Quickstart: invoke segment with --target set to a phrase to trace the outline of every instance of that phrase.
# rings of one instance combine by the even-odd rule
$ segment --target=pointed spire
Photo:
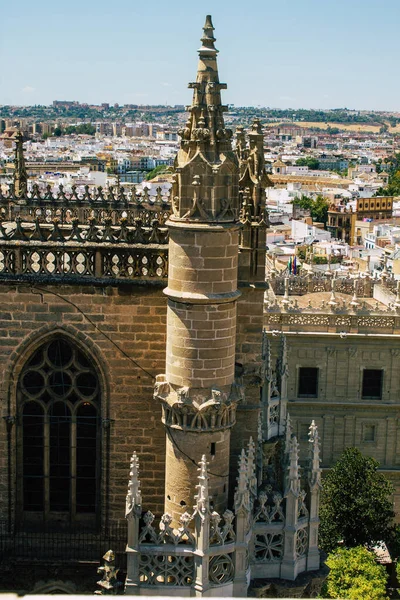
[[[141,493],[139,475],[139,460],[135,451],[131,457],[130,468],[130,478],[128,486],[128,491],[126,499],[126,518],[133,514],[140,515],[141,511],[142,500]]]
[[[354,290],[354,291],[352,299],[350,303],[350,306],[355,310],[358,308],[360,303],[358,302],[357,287],[357,279],[354,279],[354,284],[353,282]]]
[[[287,415],[285,429],[285,454],[289,457],[292,434],[293,433],[290,416],[289,413]]]
[[[250,501],[248,485],[248,471],[247,464],[246,453],[243,448],[241,454],[239,458],[239,470],[237,480],[237,484],[235,492],[234,501],[235,512],[237,513],[242,509],[247,511],[250,510]]]
[[[23,148],[23,134],[19,129],[16,136],[15,158],[14,169],[14,192],[16,197],[20,198],[26,195],[27,191],[27,173],[25,163]]]
[[[327,303],[331,306],[332,310],[336,307],[338,303],[337,302],[335,293],[335,289],[336,281],[335,276],[331,281],[331,294],[330,301]]]
[[[202,45],[199,49],[199,58],[196,81],[188,86],[194,90],[192,104],[190,108],[191,115],[188,120],[186,126],[180,133],[182,137],[182,149],[186,146],[188,141],[194,142],[204,150],[213,151],[212,160],[217,159],[219,149],[231,150],[230,138],[232,137],[232,131],[225,129],[223,113],[228,108],[221,105],[221,89],[226,89],[226,85],[219,82],[217,59],[218,50],[214,46],[215,38],[213,34],[214,29],[210,15],[208,15],[203,29],[203,35],[201,39]]]
[[[287,277],[285,277],[284,282],[284,295],[281,301],[282,306],[285,308],[287,308],[290,303],[289,294],[289,278]]]
[[[286,496],[289,491],[296,495],[300,492],[300,483],[299,460],[299,445],[297,439],[297,437],[293,435],[290,441],[289,456],[289,464],[287,468],[287,473]]]
[[[247,449],[247,476],[249,484],[249,488],[252,494],[256,497],[257,491],[256,465],[255,463],[256,451],[256,447],[254,442],[252,436],[250,436]]]
[[[258,419],[257,442],[257,452],[256,456],[257,472],[257,480],[259,486],[262,482],[263,470],[263,429],[262,412],[260,411]]]
[[[269,338],[267,332],[263,329],[262,336],[262,379],[268,382],[270,382],[272,378],[271,359],[271,354],[270,343]]]
[[[286,337],[282,332],[280,339],[280,352],[279,357],[277,363],[277,368],[280,378],[287,376],[288,372],[288,358],[287,341]]]
[[[209,514],[210,510],[209,500],[208,477],[206,456],[203,454],[199,464],[199,473],[198,480],[199,482],[196,488],[199,491],[195,497],[196,502],[195,510],[200,516],[202,520]]]
[[[181,144],[175,162],[176,175],[172,189],[173,207],[172,221],[177,220],[204,222],[233,222],[239,219],[239,196],[237,188],[239,175],[238,159],[231,146],[232,130],[225,128],[223,114],[228,108],[221,104],[221,90],[227,88],[226,84],[220,83],[217,64],[217,50],[214,45],[215,39],[211,16],[207,16],[203,31],[199,53],[196,81],[188,85],[193,91],[192,103],[188,110],[190,114],[184,127],[178,131],[181,138]],[[193,176],[198,176],[198,185],[195,198],[193,192]]]
[[[393,305],[396,311],[400,311],[400,280],[398,280],[396,286],[396,296],[395,300],[394,305]]]
[[[212,18],[210,14],[206,16],[205,24],[203,28],[203,35],[201,39],[202,45],[198,51],[201,56],[205,54],[215,56],[218,52],[214,45],[214,43],[216,40],[213,34],[214,28],[212,22]]]
[[[310,425],[309,432],[310,454],[309,479],[311,487],[321,484],[320,449],[318,429],[316,425],[314,419]]]

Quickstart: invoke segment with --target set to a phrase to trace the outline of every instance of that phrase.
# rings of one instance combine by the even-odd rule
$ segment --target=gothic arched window
[[[94,516],[97,511],[99,491],[100,443],[99,429],[100,415],[100,388],[96,370],[80,349],[64,338],[51,340],[40,347],[32,356],[23,368],[18,382],[19,468],[19,505],[23,513],[24,519],[49,522],[83,523],[94,524]]]

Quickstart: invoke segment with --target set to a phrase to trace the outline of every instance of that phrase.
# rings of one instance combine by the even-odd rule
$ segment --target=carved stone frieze
[[[243,387],[235,383],[226,390],[211,388],[207,390],[192,390],[186,387],[175,389],[166,382],[165,376],[159,375],[156,381],[154,392],[154,397],[162,402],[162,421],[166,426],[187,431],[203,431],[224,429],[232,427],[236,421],[236,408],[239,401],[243,399],[244,395]]]

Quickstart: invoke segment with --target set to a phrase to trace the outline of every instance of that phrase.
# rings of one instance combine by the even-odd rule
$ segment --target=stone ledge
[[[231,292],[216,294],[205,294],[190,292],[180,292],[167,287],[162,291],[170,299],[176,302],[184,304],[217,304],[234,302],[243,294],[238,290]]]
[[[215,232],[227,230],[232,230],[234,231],[239,230],[243,227],[243,223],[235,221],[224,222],[202,221],[195,221],[183,219],[179,219],[175,217],[171,216],[164,225],[170,228],[185,229],[195,231]]]

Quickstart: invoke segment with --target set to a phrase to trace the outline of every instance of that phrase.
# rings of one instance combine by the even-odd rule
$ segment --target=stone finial
[[[257,439],[257,450],[256,454],[257,476],[258,484],[261,484],[263,473],[263,425],[262,414],[261,411],[258,418]]]
[[[350,303],[350,306],[355,310],[359,307],[360,303],[358,302],[357,289],[357,280],[355,277],[353,285],[354,287],[354,291],[352,299]]]
[[[280,378],[281,379],[288,376],[288,356],[287,339],[285,335],[281,333],[280,344],[280,350],[279,357],[277,363],[277,368]]]
[[[331,281],[331,295],[330,300],[328,303],[330,306],[332,310],[336,307],[338,303],[337,302],[335,292],[336,284],[336,280],[335,276],[334,276]]]
[[[14,164],[14,194],[19,198],[25,196],[27,192],[27,173],[25,163],[23,148],[23,134],[19,129],[16,135],[15,159]]]
[[[239,511],[243,510],[247,511],[250,510],[250,501],[248,485],[248,469],[247,462],[246,453],[243,448],[241,454],[239,458],[239,467],[237,480],[237,484],[235,492],[234,500],[234,504],[236,515]]]
[[[217,56],[218,51],[213,44],[216,40],[213,34],[214,28],[212,23],[212,19],[211,15],[207,15],[205,20],[205,24],[203,28],[203,35],[201,39],[202,45],[198,51],[200,55],[204,54]]]
[[[226,84],[220,83],[217,64],[217,51],[214,45],[215,39],[213,33],[214,29],[210,16],[207,16],[201,40],[202,44],[199,50],[199,56],[196,81],[189,84],[193,91],[192,105],[188,108],[190,114],[184,127],[178,131],[181,138],[181,146],[175,161],[176,174],[171,193],[173,199],[172,206],[173,211],[172,220],[191,220],[203,222],[235,222],[239,215],[239,195],[237,191],[239,172],[238,160],[231,146],[232,131],[225,127],[223,114],[228,108],[221,103],[221,90],[226,89]],[[231,173],[229,186],[227,182],[226,172]],[[192,184],[196,176],[196,194]]]
[[[257,492],[256,464],[256,446],[253,440],[252,436],[250,436],[247,449],[247,476],[249,484],[249,488],[253,495],[256,496]]]
[[[262,380],[265,381],[270,382],[272,378],[271,359],[271,352],[269,338],[267,332],[263,329],[262,336],[262,362],[261,371]]]
[[[314,420],[313,420],[310,426],[309,431],[310,455],[310,461],[309,476],[310,486],[313,487],[317,485],[320,486],[321,484],[320,452],[319,436],[317,427]]]
[[[288,457],[290,452],[290,448],[292,435],[293,431],[291,423],[291,421],[289,413],[288,413],[286,418],[285,431],[285,453]]]
[[[284,295],[282,299],[281,304],[284,307],[282,308],[287,308],[290,303],[289,292],[289,278],[287,277],[285,277],[284,282]]]
[[[396,296],[395,301],[393,305],[396,311],[399,312],[400,312],[400,280],[398,280],[396,286]]]
[[[297,437],[293,435],[290,442],[289,457],[289,463],[287,469],[287,475],[286,494],[290,491],[296,495],[300,492],[300,483],[299,460],[299,445],[297,439]]]
[[[195,510],[200,516],[203,520],[210,512],[209,495],[208,483],[209,479],[207,469],[207,465],[206,456],[203,454],[199,464],[199,473],[198,480],[199,482],[196,488],[198,491],[197,495],[195,496],[196,504],[194,508]]]
[[[123,583],[118,581],[117,577],[119,570],[115,565],[115,556],[114,551],[110,550],[103,556],[104,564],[102,567],[99,567],[97,572],[102,575],[102,579],[96,583],[101,589],[95,591],[95,595],[113,595],[117,594],[119,589]]]
[[[135,514],[136,515],[140,516],[142,507],[142,501],[140,485],[139,474],[139,460],[136,452],[134,452],[131,459],[130,466],[130,480],[128,486],[128,491],[126,499],[126,511],[125,515],[127,519],[128,518]]]

